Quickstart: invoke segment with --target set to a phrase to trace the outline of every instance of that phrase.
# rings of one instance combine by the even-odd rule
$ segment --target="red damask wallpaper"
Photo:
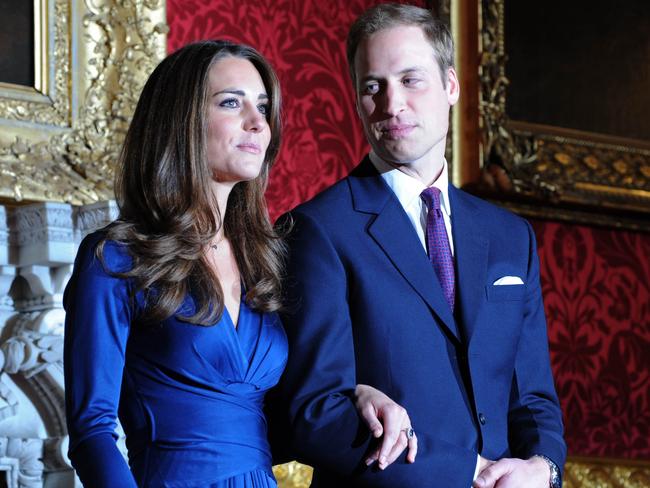
[[[570,454],[650,459],[650,449],[650,239],[650,235],[540,221],[533,223],[538,237],[543,287],[548,315],[552,362],[565,417],[566,433]],[[167,0],[170,30],[168,48],[170,52],[189,42],[210,38],[224,38],[251,44],[268,57],[278,72],[283,86],[285,126],[283,148],[272,176],[268,197],[273,219],[345,175],[366,152],[366,145],[356,115],[345,58],[344,41],[350,23],[365,8],[377,2],[364,0]]]
[[[640,233],[538,221],[533,223],[537,235],[541,265],[541,278],[548,322],[552,361],[556,384],[563,408],[567,440],[572,454],[650,459],[650,235]]]
[[[355,113],[353,92],[347,69],[344,43],[349,25],[365,9],[376,2],[369,0],[329,0],[323,1],[301,0],[167,0],[167,9],[169,26],[168,51],[172,51],[192,41],[213,38],[224,38],[252,45],[269,59],[278,73],[282,85],[284,119],[283,146],[273,173],[267,194],[273,219],[343,177],[360,160],[367,147]]]

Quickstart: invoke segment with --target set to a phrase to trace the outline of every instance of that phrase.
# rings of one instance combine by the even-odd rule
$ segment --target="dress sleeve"
[[[64,295],[64,307],[66,311],[64,349],[64,362],[66,409],[67,424],[70,438],[69,456],[78,475],[84,486],[138,488],[127,464],[116,445],[117,414],[125,359],[125,354],[132,314],[127,280],[115,277],[106,272],[102,263],[94,254],[100,235],[93,234],[82,241],[75,263],[73,273]],[[104,248],[104,261],[111,271],[124,270],[130,263],[127,252],[117,244],[107,242]]]

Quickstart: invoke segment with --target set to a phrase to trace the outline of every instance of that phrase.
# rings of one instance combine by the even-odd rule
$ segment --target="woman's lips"
[[[254,143],[241,143],[236,146],[239,150],[253,154],[257,155],[261,153],[261,149],[259,145]]]

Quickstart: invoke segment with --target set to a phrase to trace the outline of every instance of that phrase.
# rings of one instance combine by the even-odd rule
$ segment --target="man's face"
[[[360,43],[355,58],[357,107],[367,139],[377,155],[389,162],[397,164],[441,164],[444,153],[450,108],[458,99],[458,83],[455,72],[451,69],[445,74],[446,88],[442,82],[439,68],[435,59],[433,49],[420,28],[415,26],[397,26],[377,32]]]

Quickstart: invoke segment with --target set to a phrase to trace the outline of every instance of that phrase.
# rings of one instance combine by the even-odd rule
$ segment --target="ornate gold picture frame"
[[[31,87],[0,83],[0,198],[11,201],[59,201],[79,204],[112,198],[113,169],[122,140],[141,89],[148,75],[165,54],[166,38],[165,0],[33,0],[35,28],[35,84]]]
[[[510,119],[506,109],[506,96],[509,90],[518,90],[510,82],[506,68],[508,57],[508,41],[505,37],[505,0],[460,0],[452,2],[452,27],[458,42],[457,64],[461,81],[462,100],[454,115],[454,162],[453,175],[455,183],[482,195],[497,200],[523,215],[650,231],[650,141],[629,139]]]
[[[441,12],[449,11],[451,24],[456,44],[456,66],[461,86],[461,98],[452,113],[452,178],[455,184],[498,201],[519,213],[529,216],[650,231],[650,144],[601,136],[595,134],[510,120],[506,111],[506,90],[512,89],[505,68],[507,56],[504,17],[505,0],[440,0]],[[592,457],[569,456],[565,468],[565,486],[573,488],[590,486],[635,488],[647,486],[650,481],[650,463],[646,460],[639,461]]]

